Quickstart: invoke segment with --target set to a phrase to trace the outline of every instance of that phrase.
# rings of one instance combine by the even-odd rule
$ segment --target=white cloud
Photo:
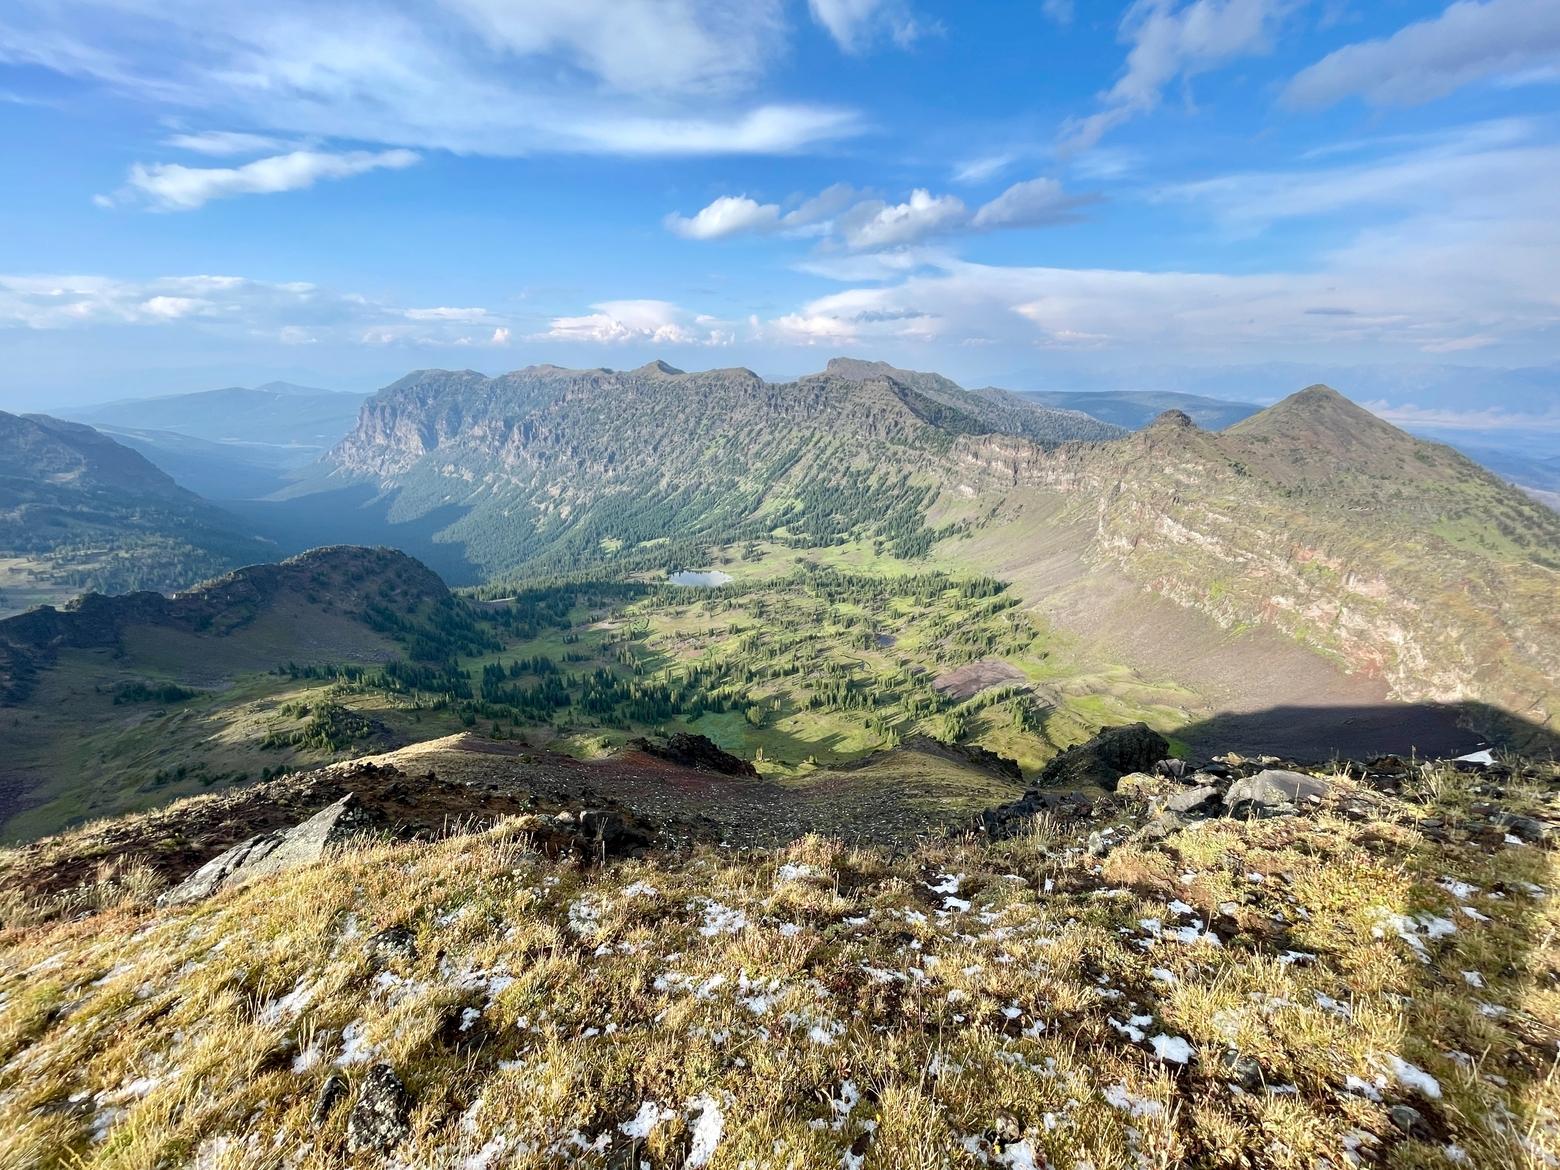
[[[1375,207],[1469,219],[1520,222],[1528,216],[1542,216],[1548,192],[1560,184],[1560,144],[1530,142],[1537,127],[1517,118],[1475,124],[1429,136],[1399,139],[1410,148],[1342,165],[1291,171],[1238,173],[1162,189],[1157,196],[1205,206],[1227,229],[1238,235],[1259,231],[1278,221]]]
[[[717,239],[737,234],[772,230],[780,223],[780,210],[777,204],[761,204],[745,196],[721,196],[689,218],[672,213],[666,217],[665,224],[673,233],[685,238],[702,240]]]
[[[727,345],[734,337],[720,322],[708,317],[699,317],[672,303],[662,300],[640,299],[598,302],[590,307],[596,311],[587,315],[554,317],[545,332],[532,336],[535,341],[565,341],[598,344],[647,343],[665,345]]]
[[[356,151],[337,155],[316,151],[300,151],[264,158],[233,168],[197,168],[176,164],[133,164],[124,188],[113,197],[99,198],[99,204],[143,202],[155,211],[184,211],[197,209],[213,199],[242,195],[285,192],[309,187],[323,179],[340,179],[379,169],[401,169],[419,162],[419,155],[409,150],[397,149],[379,152]]]
[[[1036,226],[1060,223],[1076,217],[1078,208],[1084,201],[1065,192],[1060,182],[1052,178],[1038,178],[1014,184],[979,209],[970,222],[977,229]]]
[[[926,31],[912,16],[904,0],[808,0],[808,6],[814,18],[829,34],[840,48],[847,53],[858,53],[881,36],[887,36],[902,47],[910,45]]]
[[[0,332],[10,329],[51,332],[130,328],[208,335],[222,345],[259,341],[293,345],[322,343],[439,346],[507,343],[512,327],[482,309],[404,307],[348,292],[337,292],[304,282],[267,282],[229,275],[190,275],[131,280],[95,275],[0,275]],[[494,325],[490,339],[479,341],[469,336],[472,325]]]
[[[1462,410],[1420,407],[1414,404],[1392,404],[1383,400],[1362,403],[1365,408],[1385,419],[1401,426],[1418,426],[1477,431],[1504,430],[1527,432],[1560,432],[1560,401],[1544,414],[1506,411],[1498,408],[1478,410]]]
[[[673,155],[789,152],[858,131],[855,112],[798,101],[755,103],[741,97],[756,87],[785,44],[782,0],[427,0],[416,5],[383,0],[161,0],[12,0],[0,25],[0,62],[28,64],[97,83],[153,107],[228,119],[259,134],[509,156],[545,151]]]
[[[411,308],[404,310],[404,316],[411,320],[426,321],[440,320],[444,321],[481,322],[490,318],[487,309],[477,307],[469,308],[439,306],[427,308]]]
[[[1071,24],[1075,17],[1075,11],[1074,0],[1042,0],[1041,9],[1046,18],[1059,25],[1066,26]]]
[[[1241,57],[1269,51],[1278,22],[1296,0],[1195,0],[1181,5],[1175,0],[1138,0],[1128,8],[1121,25],[1121,38],[1132,45],[1122,74],[1102,99],[1103,108],[1097,113],[1070,123],[1066,130],[1067,147],[1074,150],[1092,148],[1109,129],[1158,107],[1164,87],[1178,79],[1187,79]]]
[[[928,189],[914,189],[906,202],[894,204],[867,197],[847,184],[835,184],[783,214],[780,203],[761,203],[748,196],[721,196],[692,216],[669,214],[663,221],[671,232],[689,239],[710,240],[742,234],[779,232],[791,237],[827,236],[827,246],[862,252],[901,250],[928,238],[965,231],[1034,226],[1068,221],[1088,199],[1068,195],[1056,179],[1039,178],[1013,185],[971,215],[962,200],[953,195],[933,195]]]
[[[782,12],[776,0],[533,0],[519,5],[512,0],[445,0],[445,7],[467,19],[496,50],[522,57],[556,54],[616,90],[633,95],[717,91],[743,86],[758,75],[783,38]]]
[[[915,189],[906,203],[889,204],[876,200],[859,203],[839,219],[839,228],[843,241],[848,247],[863,250],[891,247],[914,243],[927,237],[954,229],[965,221],[967,213],[964,203],[955,196],[933,196],[927,189]]]
[[[165,139],[164,143],[170,147],[207,155],[224,157],[280,150],[287,145],[283,140],[274,137],[243,132],[219,131],[203,131],[191,133],[179,133]]]
[[[1389,37],[1344,46],[1296,75],[1284,92],[1285,103],[1298,107],[1327,107],[1356,94],[1374,106],[1415,105],[1445,96],[1468,83],[1501,75],[1517,76],[1560,63],[1560,5],[1553,0],[1458,0],[1438,16],[1406,26]]]
[[[858,200],[862,193],[845,183],[836,183],[803,202],[783,217],[783,224],[789,228],[807,228],[829,224]]]
[[[1438,353],[1540,343],[1560,329],[1560,299],[1552,277],[1560,262],[1560,224],[1552,214],[1549,192],[1560,187],[1560,151],[1546,147],[1505,153],[1489,165],[1490,182],[1480,182],[1481,162],[1466,160],[1462,178],[1441,180],[1437,195],[1447,206],[1410,205],[1407,217],[1361,230],[1346,244],[1316,255],[1308,268],[1244,273],[1135,271],[977,264],[935,252],[871,254],[871,269],[822,271],[839,279],[881,282],[823,296],[773,320],[768,327],[779,340],[846,337],[868,344],[910,338],[954,344],[976,337],[1007,345],[1227,360],[1232,353],[1387,351]],[[1405,192],[1431,179],[1406,174],[1390,180],[1358,180],[1367,191],[1375,184]],[[1282,179],[1253,185],[1248,193],[1255,205],[1285,183]],[[1311,183],[1320,194],[1330,185],[1324,174]],[[903,261],[899,273],[880,262],[885,259]]]
[[[1016,159],[1012,154],[1004,153],[970,159],[956,166],[953,172],[953,180],[961,183],[974,184],[983,182],[994,177],[1012,165]]]

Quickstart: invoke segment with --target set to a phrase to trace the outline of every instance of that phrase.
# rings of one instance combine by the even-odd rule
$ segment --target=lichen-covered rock
[[[347,1147],[350,1154],[365,1151],[386,1152],[406,1138],[410,1132],[409,1116],[411,1101],[402,1083],[389,1065],[381,1063],[371,1066],[360,1089],[348,1120]]]

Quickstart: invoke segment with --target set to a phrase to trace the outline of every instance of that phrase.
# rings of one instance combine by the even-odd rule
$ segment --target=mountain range
[[[882,573],[967,573],[1000,583],[1017,624],[981,634],[985,657],[950,639],[954,614],[930,609],[903,630],[880,627],[876,635],[920,651],[868,655],[877,671],[971,668],[982,681],[1021,678],[1049,715],[1024,714],[1030,699],[1003,707],[1024,736],[977,719],[974,739],[1037,762],[1111,711],[1147,716],[1169,730],[1227,717],[1245,721],[1247,738],[1223,729],[1227,744],[1451,744],[1458,721],[1513,742],[1554,731],[1560,704],[1556,592],[1560,561],[1560,518],[1447,447],[1414,438],[1320,385],[1215,432],[1175,409],[1136,431],[1000,390],[969,391],[938,375],[841,358],[814,376],[773,384],[744,369],[686,373],[659,361],[629,372],[534,366],[494,379],[472,371],[417,371],[362,403],[352,428],[325,457],[264,501],[234,501],[222,512],[175,485],[134,452],[76,424],[20,418],[7,433],[14,467],[33,466],[45,446],[60,470],[43,485],[13,476],[8,491],[51,492],[54,524],[26,523],[27,540],[55,532],[54,543],[27,550],[12,536],[13,560],[55,591],[17,596],[26,603],[82,589],[183,588],[206,576],[315,545],[389,545],[423,558],[449,581],[501,598],[554,580],[650,583],[677,569],[720,565],[740,589],[781,590],[754,610],[762,627],[834,595],[800,573],[810,568],[869,574],[841,588],[860,590]],[[806,705],[824,700],[782,688],[767,697],[788,731],[781,747],[754,706],[759,733],[719,724],[727,746],[820,755],[809,743],[879,743],[934,718],[901,686],[896,716],[864,739],[842,722],[824,736]],[[650,628],[672,649],[685,644],[652,608]],[[1157,402],[1121,399],[1124,421]],[[85,531],[110,544],[113,559],[92,553]],[[849,711],[849,687],[826,700]],[[603,670],[623,651],[600,647]]]

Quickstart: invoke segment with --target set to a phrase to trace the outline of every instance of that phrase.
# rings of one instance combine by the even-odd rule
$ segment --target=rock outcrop
[[[377,818],[368,813],[353,794],[349,794],[292,828],[257,835],[235,846],[208,862],[161,897],[158,905],[171,905],[202,900],[225,889],[320,860],[331,846],[339,844],[376,826]]]
[[[1034,787],[1045,788],[1097,786],[1113,792],[1120,777],[1130,773],[1147,771],[1170,754],[1169,742],[1142,722],[1134,724],[1104,729],[1085,743],[1066,750],[1050,761],[1041,772]]]
[[[677,732],[658,741],[645,737],[640,737],[630,741],[629,747],[678,765],[704,771],[733,776],[758,777],[758,772],[752,763],[726,752],[705,736],[691,733]]]

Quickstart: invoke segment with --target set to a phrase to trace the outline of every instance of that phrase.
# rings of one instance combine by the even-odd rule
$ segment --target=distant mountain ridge
[[[191,393],[115,401],[68,411],[70,418],[95,425],[140,431],[167,431],[215,442],[236,442],[300,448],[304,462],[325,451],[352,427],[365,395],[273,382],[252,388],[231,387]]]
[[[175,589],[246,563],[269,559],[275,548],[250,535],[241,522],[184,489],[140,455],[88,426],[39,415],[18,416],[0,412],[0,589],[6,597],[0,612],[93,589],[118,592],[141,588]]]
[[[1099,390],[1095,391],[1025,391],[1017,392],[1025,399],[1051,407],[1077,411],[1130,430],[1142,429],[1167,410],[1180,410],[1205,430],[1222,430],[1260,411],[1261,407],[1255,404],[1183,393],[1164,391]]]
[[[408,519],[457,505],[466,513],[444,533],[490,574],[528,566],[563,567],[638,556],[667,560],[706,544],[771,534],[804,546],[872,536],[905,553],[923,551],[932,536],[925,515],[946,483],[935,471],[959,435],[1014,434],[1040,446],[1119,437],[1120,429],[1073,412],[1047,410],[1014,397],[973,394],[944,379],[870,363],[842,362],[791,383],[772,384],[745,368],[686,373],[656,361],[630,372],[534,366],[491,379],[473,371],[419,371],[382,390],[364,405],[357,427],[329,455],[335,481],[371,482],[395,497],[393,513]]]

